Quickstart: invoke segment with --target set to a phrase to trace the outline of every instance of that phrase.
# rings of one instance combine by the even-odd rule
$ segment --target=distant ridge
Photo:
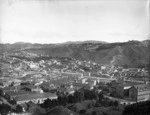
[[[91,40],[87,40],[85,41],[70,41],[59,43],[42,43],[43,44],[58,44],[56,45],[63,44],[77,44],[90,43],[100,43],[107,44],[109,42],[101,41]],[[13,44],[40,44],[40,43],[36,43],[24,42],[16,42],[14,43],[10,43]],[[2,43],[1,42],[1,44],[2,44]],[[4,42],[4,44],[5,44],[5,43]]]
[[[13,44],[32,44],[29,42],[16,42]]]
[[[40,45],[49,44],[58,44],[56,45],[63,44],[77,44],[90,43],[96,43],[94,44],[98,43],[107,44],[113,44],[108,42],[103,41],[91,40],[86,40],[84,41],[70,41],[59,43],[33,43],[27,42],[23,42],[19,41],[21,42],[9,43],[0,43],[1,44],[42,44]],[[126,42],[145,42],[150,43],[150,40],[148,39],[142,41],[134,40],[130,40]],[[116,43],[127,43],[125,42],[113,42]]]
[[[73,58],[78,60],[82,60],[93,61],[97,63],[104,64],[110,64],[126,66],[134,67],[138,67],[148,65],[150,64],[150,40],[138,41],[133,40],[126,42],[110,43],[98,41],[94,41],[90,40],[91,41],[75,41],[77,42],[71,41],[67,42],[58,44],[41,44],[33,43],[35,44],[30,43],[18,42],[14,44],[0,44],[0,51],[3,52],[20,52],[24,51],[37,54],[40,55],[48,55],[51,57],[68,57]]]
[[[63,44],[76,44],[89,43],[101,43],[106,44],[108,42],[101,41],[91,40],[87,40],[85,41],[70,41],[62,43]]]

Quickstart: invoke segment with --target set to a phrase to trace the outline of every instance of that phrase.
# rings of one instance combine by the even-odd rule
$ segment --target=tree
[[[118,104],[118,101],[115,101],[114,104],[114,106],[118,106],[119,102]]]
[[[98,94],[99,100],[97,100],[101,103],[104,98],[103,94],[101,93]]]
[[[2,89],[0,89],[0,96],[3,96],[4,94]]]
[[[150,105],[150,101],[144,101],[146,102],[141,102],[126,106],[124,110],[122,115],[149,115],[150,113],[149,109]]]
[[[75,99],[74,97],[75,101],[76,102],[80,102],[84,100],[84,93],[79,91],[75,91],[74,95]]]
[[[96,111],[93,111],[91,115],[97,115]]]
[[[58,100],[54,99],[50,101],[52,102],[50,103],[51,107],[54,107],[58,105],[58,103],[59,105]]]
[[[70,95],[68,97],[68,103],[74,103],[75,101],[74,96]]]
[[[6,93],[4,97],[6,99],[9,101],[10,101],[10,96]]]
[[[85,111],[87,110],[83,109],[79,111],[79,114],[85,114],[87,112]]]
[[[52,104],[51,106],[51,100],[49,98],[45,100],[43,104],[44,108],[51,108]]]
[[[0,114],[2,115],[6,115],[10,112],[8,111],[11,111],[11,107],[10,106],[5,104],[1,104],[0,107]]]
[[[97,101],[95,104],[95,107],[101,107],[103,105]]]
[[[9,101],[10,104],[15,105],[16,103],[17,102],[13,99]]]
[[[19,105],[17,105],[16,108],[15,112],[19,113],[23,112],[23,108]]]
[[[89,90],[85,89],[84,92],[84,98],[87,100],[88,99],[92,100],[93,99],[97,100],[98,98],[98,93],[97,92],[93,90]]]

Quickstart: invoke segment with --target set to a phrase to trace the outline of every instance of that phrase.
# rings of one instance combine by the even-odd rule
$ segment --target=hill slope
[[[55,107],[46,114],[44,115],[78,115],[78,114],[68,109],[61,106],[56,106],[58,107]]]
[[[80,60],[87,60],[92,61],[103,64],[107,64],[124,65],[134,67],[142,66],[150,64],[150,40],[146,40],[141,42],[137,41],[132,41],[121,43],[114,43],[94,42],[89,42],[91,41],[85,42],[81,42],[75,43],[73,42],[61,44],[36,44],[24,43],[18,44],[20,43],[14,44],[1,44],[0,47],[4,51],[14,52],[15,51],[24,51],[37,54],[48,55],[54,57],[69,57],[74,58]]]

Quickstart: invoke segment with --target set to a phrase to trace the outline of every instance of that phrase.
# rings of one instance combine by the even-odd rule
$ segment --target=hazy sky
[[[57,43],[69,41],[97,40],[101,41],[112,42],[121,42],[131,40],[143,40],[148,38],[149,34],[149,15],[150,11],[149,6],[149,0],[0,0],[0,42],[7,43],[21,42],[44,43]]]

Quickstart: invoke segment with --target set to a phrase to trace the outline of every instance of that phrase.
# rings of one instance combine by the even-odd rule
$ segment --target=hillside
[[[137,41],[132,41],[121,43],[114,43],[96,42],[92,41],[82,42],[69,42],[61,44],[35,44],[25,43],[5,44],[0,44],[0,48],[1,52],[9,52],[24,51],[37,54],[44,55],[48,55],[52,57],[69,57],[74,58],[80,60],[87,60],[96,62],[102,64],[110,64],[127,66],[136,67],[148,65],[150,63],[149,58],[150,60],[150,40],[146,40],[141,42]]]
[[[44,115],[78,115],[78,114],[68,109],[63,107],[64,106],[58,106],[56,107],[55,107],[47,113]]]

